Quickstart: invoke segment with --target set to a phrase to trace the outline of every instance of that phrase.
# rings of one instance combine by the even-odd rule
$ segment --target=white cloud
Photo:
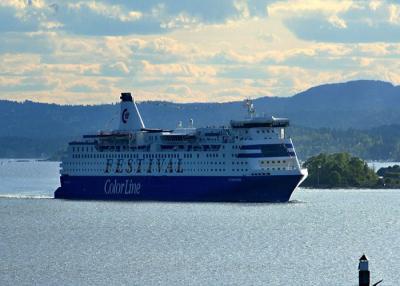
[[[389,22],[395,24],[399,25],[400,23],[400,5],[391,4],[388,8],[389,10]]]
[[[382,4],[382,1],[380,0],[373,0],[369,2],[369,8],[374,11],[378,9]]]
[[[332,16],[328,18],[328,22],[332,24],[334,26],[341,29],[347,28],[347,25],[345,21],[337,16],[338,15],[332,15]]]
[[[80,10],[84,8],[87,8],[96,13],[103,16],[119,20],[123,22],[131,22],[140,20],[144,15],[139,11],[126,11],[122,6],[116,5],[111,5],[104,3],[96,1],[85,1],[83,2],[67,3],[67,7],[74,10]]]
[[[306,13],[315,12],[322,13],[326,15],[333,15],[347,11],[353,7],[357,6],[356,2],[350,1],[345,1],[327,0],[323,1],[315,0],[291,0],[289,1],[279,1],[268,6],[267,10],[270,17],[277,16],[291,17],[294,15],[303,15]]]
[[[141,61],[142,67],[142,71],[145,76],[171,76],[194,77],[204,77],[215,76],[217,72],[215,68],[211,66],[207,66],[190,64],[151,64],[149,61]]]
[[[250,13],[247,1],[245,0],[234,0],[233,4],[237,11],[239,12],[240,18],[244,18],[245,19],[250,17]]]
[[[293,1],[223,0],[217,5],[212,0],[196,1],[150,0],[146,1],[108,0],[51,3],[43,1],[32,1],[32,6],[26,1],[3,0],[0,5],[0,98],[21,99],[71,103],[90,103],[113,102],[121,90],[134,90],[139,100],[162,99],[184,102],[197,101],[221,101],[240,100],[244,97],[275,96],[288,96],[317,84],[363,78],[389,80],[399,84],[400,35],[399,5],[386,1]],[[267,4],[268,16],[264,18]]]
[[[37,8],[41,9],[45,7],[46,7],[46,2],[42,0],[32,0],[28,1],[18,0],[3,0],[0,2],[0,6],[8,7],[12,7],[18,9],[33,8]]]

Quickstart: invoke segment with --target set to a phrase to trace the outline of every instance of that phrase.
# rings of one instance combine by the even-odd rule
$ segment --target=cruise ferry
[[[289,119],[261,116],[257,116],[253,104],[250,100],[246,100],[247,116],[240,120],[231,120],[228,126],[195,128],[192,119],[186,128],[180,122],[175,130],[146,128],[134,99],[130,93],[121,93],[119,128],[113,131],[83,136],[80,140],[68,143],[67,153],[62,160],[60,174],[60,187],[55,191],[54,198],[69,199],[172,201],[235,202],[287,202],[293,192],[307,176],[307,170],[301,168],[291,139],[285,135],[285,128],[289,126]]]

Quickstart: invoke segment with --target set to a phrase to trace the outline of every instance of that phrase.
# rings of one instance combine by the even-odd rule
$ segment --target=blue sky
[[[168,0],[101,0],[97,1],[35,0],[1,0],[0,8],[0,99],[27,100],[73,104],[91,104],[117,101],[120,91],[133,91],[138,100],[168,100],[177,102],[241,100],[246,97],[275,96],[289,96],[318,84],[347,81],[357,79],[378,79],[400,84],[400,1],[340,1],[292,0],[288,1],[258,0],[194,0],[190,1]]]

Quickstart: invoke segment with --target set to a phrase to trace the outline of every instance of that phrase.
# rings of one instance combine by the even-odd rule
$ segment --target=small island
[[[303,187],[316,188],[323,188],[325,189],[334,188],[400,188],[400,167],[396,166],[385,168],[381,168],[376,174],[373,169],[368,166],[366,162],[359,158],[352,156],[347,153],[337,153],[333,154],[320,154],[310,158],[304,163],[304,167],[308,168],[309,176],[302,184]]]
[[[400,166],[398,165],[393,165],[395,166],[390,166],[385,168],[381,168],[377,171],[377,175],[381,178],[382,178],[385,188],[400,188]]]

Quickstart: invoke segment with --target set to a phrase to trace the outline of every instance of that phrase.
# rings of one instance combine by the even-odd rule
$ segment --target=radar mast
[[[248,97],[245,101],[245,106],[247,109],[248,117],[251,118],[255,117],[256,113],[255,106],[254,108],[253,101],[249,98]]]

